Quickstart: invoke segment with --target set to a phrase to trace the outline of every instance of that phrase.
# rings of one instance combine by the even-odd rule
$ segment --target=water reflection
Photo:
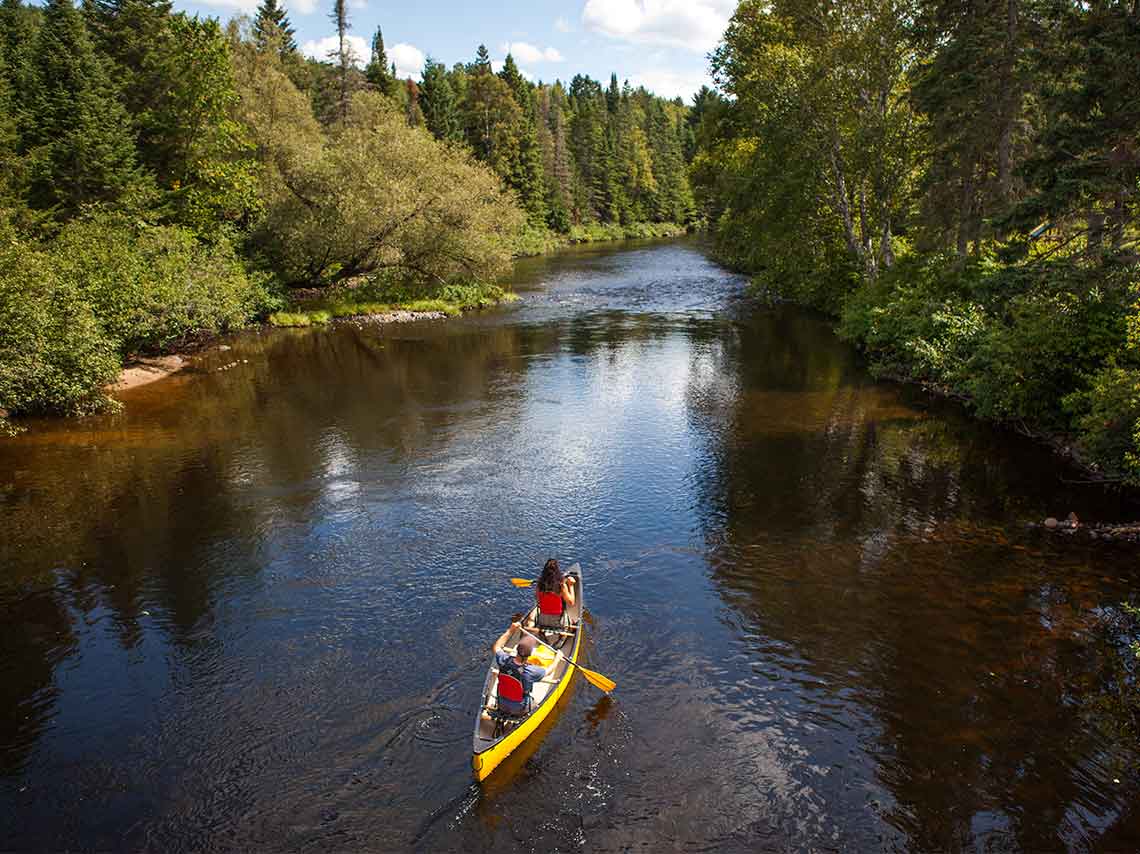
[[[873,384],[821,318],[749,304],[741,284],[684,243],[576,252],[521,264],[519,306],[444,324],[378,328],[364,324],[238,338],[191,373],[131,392],[124,413],[73,424],[45,423],[0,448],[0,835],[20,849],[324,849],[529,850],[658,848],[910,850],[1128,848],[1138,841],[1135,739],[1103,610],[1137,592],[1133,560],[1126,553],[1056,549],[1024,532],[1023,521],[1066,510],[1103,518],[1126,512],[1111,495],[1059,485],[1047,454],[903,389]],[[491,641],[527,599],[505,579],[533,572],[550,553],[583,561],[592,615],[590,664],[620,682],[611,700],[580,683],[536,738],[484,787],[470,787],[466,744]]]

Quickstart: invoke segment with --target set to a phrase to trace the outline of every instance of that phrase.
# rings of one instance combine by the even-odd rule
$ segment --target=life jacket
[[[537,623],[540,627],[552,628],[561,626],[565,610],[565,603],[560,592],[540,591],[537,595],[538,608]]]
[[[530,704],[530,695],[524,679],[523,667],[512,656],[499,665],[499,671],[497,683],[497,694],[501,698],[528,708]]]

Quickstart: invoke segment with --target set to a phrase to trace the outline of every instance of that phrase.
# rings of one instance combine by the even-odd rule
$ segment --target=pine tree
[[[262,0],[257,10],[253,26],[254,41],[259,50],[267,50],[272,44],[283,58],[297,52],[295,33],[284,7],[278,4],[278,0]]]
[[[81,15],[70,0],[48,0],[35,46],[35,123],[29,134],[33,145],[39,146],[44,156],[36,162],[30,198],[34,207],[55,209],[61,217],[72,216],[86,203],[116,201],[136,179],[135,153],[128,115],[109,80],[105,67],[96,54]]]
[[[419,100],[426,126],[436,138],[447,141],[460,141],[464,130],[457,97],[449,79],[450,75],[442,64],[428,57],[425,64],[419,88]]]
[[[1093,256],[1105,249],[1120,250],[1138,222],[1137,188],[1140,184],[1140,99],[1136,98],[1140,71],[1140,3],[1104,2],[1085,6],[1062,6],[1053,27],[1059,38],[1041,54],[1052,81],[1041,98],[1045,119],[1035,141],[1035,154],[1024,166],[1033,183],[1032,191],[1015,211],[1014,221],[1026,231],[1047,220],[1080,219],[1084,227],[1086,251]]]
[[[9,81],[9,68],[5,57],[6,47],[4,41],[0,39],[0,223],[6,210],[14,204],[19,192],[19,181],[17,176],[20,169],[20,160],[18,156],[18,138],[14,107]]]
[[[395,80],[394,63],[389,69],[389,62],[386,52],[381,29],[378,27],[372,41],[371,50],[371,59],[364,72],[366,81],[378,91],[387,95],[393,94]]]
[[[518,149],[507,183],[518,193],[529,222],[539,228],[546,225],[548,211],[547,207],[542,156],[534,123],[524,116],[520,123]]]
[[[508,53],[504,61],[503,66],[498,75],[510,88],[515,97],[517,103],[526,111],[530,103],[530,91],[528,83],[522,75],[512,55]]]
[[[488,50],[484,44],[480,44],[477,50],[475,61],[470,67],[470,73],[475,74],[492,73],[492,67],[490,55]]]
[[[610,83],[606,93],[606,102],[607,110],[611,116],[617,112],[621,97],[616,73],[612,73]]]
[[[4,0],[0,5],[0,42],[5,55],[9,103],[8,108],[16,138],[14,143],[18,151],[26,149],[24,128],[32,116],[32,100],[35,90],[35,75],[32,59],[38,26],[36,13],[19,0]]]
[[[338,48],[335,54],[338,86],[337,113],[339,119],[343,121],[347,118],[351,89],[351,72],[354,59],[351,46],[347,41],[347,35],[350,25],[348,17],[346,0],[334,0],[334,7],[329,19],[337,26]]]

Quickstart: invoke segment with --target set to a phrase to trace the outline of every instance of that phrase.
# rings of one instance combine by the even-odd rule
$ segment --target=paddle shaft
[[[567,664],[577,669],[593,684],[600,689],[608,693],[616,687],[616,683],[601,674],[583,667],[563,656],[562,657]],[[520,630],[539,643],[557,653],[561,652],[545,642],[530,632],[520,626]]]

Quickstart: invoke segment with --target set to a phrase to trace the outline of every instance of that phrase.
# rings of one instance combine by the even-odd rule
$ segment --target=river
[[[1140,751],[1121,686],[1123,650],[1111,627],[1115,607],[1140,593],[1137,551],[1063,543],[1026,529],[1026,522],[1070,512],[1110,522],[1137,510],[1075,478],[1033,442],[976,423],[916,390],[875,382],[825,320],[796,309],[758,305],[692,241],[581,249],[518,264],[519,303],[449,322],[246,333],[187,372],[126,394],[123,412],[72,422],[44,422],[0,445],[0,846],[3,851],[662,851],[1111,851],[1140,849]],[[470,733],[491,642],[529,599],[507,579],[534,573],[548,555],[583,564],[589,613],[587,662],[619,683],[608,699],[579,678],[547,728],[480,787],[470,779]]]

